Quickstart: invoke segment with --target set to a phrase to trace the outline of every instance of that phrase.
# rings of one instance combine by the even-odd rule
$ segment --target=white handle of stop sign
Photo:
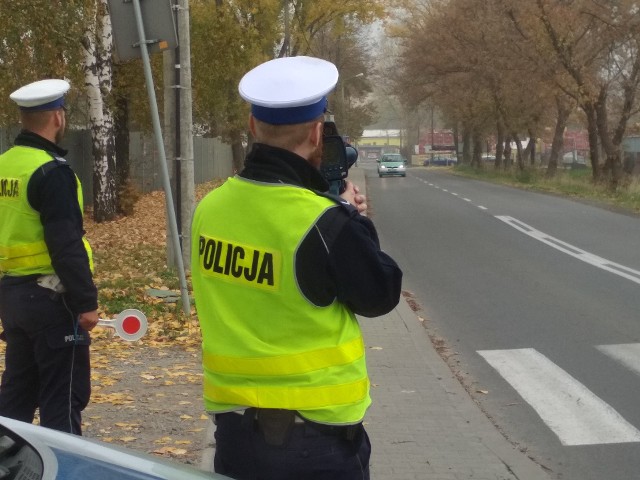
[[[99,319],[97,326],[103,326],[115,329],[116,334],[123,339],[127,341],[136,341],[143,337],[147,331],[148,324],[145,314],[136,309],[126,309],[119,313],[115,319]]]

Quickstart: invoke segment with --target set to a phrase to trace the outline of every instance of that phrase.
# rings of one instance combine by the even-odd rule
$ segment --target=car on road
[[[439,156],[434,156],[433,158],[429,158],[424,161],[423,166],[448,166],[457,164],[457,160],[455,157]]]
[[[0,479],[51,480],[110,480],[114,479],[123,480],[223,480],[229,477],[196,469],[192,467],[121,447],[27,423],[0,416]]]
[[[378,163],[378,173],[379,177],[388,176],[399,176],[406,177],[406,161],[401,154],[383,154]]]

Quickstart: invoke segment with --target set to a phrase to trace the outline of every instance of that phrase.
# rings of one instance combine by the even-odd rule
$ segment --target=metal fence
[[[130,135],[129,151],[130,159],[130,178],[134,185],[143,193],[159,190],[163,188],[155,139],[152,134],[145,134],[133,131]],[[194,137],[194,181],[196,185],[216,179],[225,179],[233,174],[232,154],[231,147],[218,139],[212,138]],[[83,194],[86,205],[91,205],[93,197],[93,164],[91,134],[86,130],[75,130],[67,132],[61,146],[69,151],[66,158],[80,179],[83,186]],[[20,130],[16,128],[2,128],[0,132],[0,153],[5,151],[12,146],[15,137]]]

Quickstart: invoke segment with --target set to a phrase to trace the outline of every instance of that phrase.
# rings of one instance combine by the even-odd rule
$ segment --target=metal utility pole
[[[186,268],[190,269],[191,238],[191,221],[195,203],[193,147],[191,70],[189,8],[189,0],[176,0],[172,8],[175,14],[176,31],[178,36],[178,46],[172,51],[164,53],[165,109],[165,132],[169,154],[168,165],[173,173],[172,186],[175,193],[176,218],[183,262]],[[168,244],[167,259],[168,265],[172,267],[177,265],[175,248]]]
[[[179,69],[180,85],[179,89],[180,94],[179,109],[179,149],[176,153],[176,159],[180,166],[180,189],[181,193],[179,209],[180,214],[183,262],[187,269],[190,269],[191,249],[191,223],[195,202],[194,172],[193,132],[192,109],[192,90],[189,9],[189,0],[178,0],[177,21],[179,52]]]
[[[173,206],[176,213],[179,207],[176,201],[177,194],[176,181],[176,173],[177,165],[176,158],[179,154],[176,152],[178,147],[175,133],[178,129],[177,98],[178,96],[175,78],[176,55],[177,47],[163,52],[163,79],[164,89],[163,93],[164,107],[163,129],[167,167],[170,177],[171,190],[174,194],[174,201]],[[171,234],[170,226],[167,223],[166,228],[167,247],[166,254],[167,267],[173,268],[176,266],[175,251],[173,242],[169,241]],[[176,221],[178,232],[180,238],[180,224],[176,215]]]

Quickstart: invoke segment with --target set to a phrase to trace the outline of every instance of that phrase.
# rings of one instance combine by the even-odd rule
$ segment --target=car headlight
[[[380,167],[381,170],[385,170],[386,168],[386,166],[382,165]]]
[[[405,168],[405,166],[403,165],[399,165],[398,168],[398,170],[404,170]]]

